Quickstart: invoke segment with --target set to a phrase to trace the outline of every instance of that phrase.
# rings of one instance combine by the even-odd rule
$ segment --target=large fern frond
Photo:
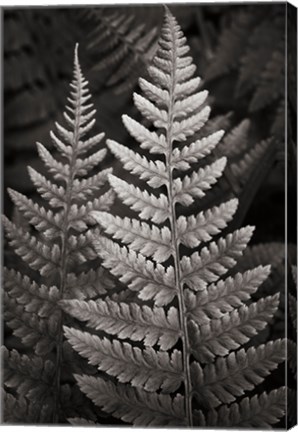
[[[268,325],[278,307],[279,295],[273,295],[254,301],[253,295],[268,276],[270,268],[262,265],[250,270],[233,274],[233,270],[246,249],[254,228],[249,226],[224,234],[237,209],[238,200],[232,199],[193,215],[191,204],[207,195],[223,174],[227,161],[225,156],[211,158],[224,132],[213,132],[197,139],[197,135],[208,121],[210,110],[205,104],[206,92],[199,89],[200,79],[193,77],[195,70],[184,35],[172,14],[166,9],[158,50],[148,71],[149,78],[139,80],[143,95],[134,94],[135,105],[147,121],[145,125],[125,115],[123,122],[129,133],[140,145],[145,155],[137,153],[112,140],[107,141],[109,148],[123,164],[125,169],[142,180],[140,187],[109,174],[109,182],[120,200],[136,214],[134,218],[117,216],[95,211],[90,213],[110,238],[99,236],[94,239],[94,245],[105,266],[123,285],[124,297],[91,301],[70,300],[62,302],[64,309],[92,328],[92,334],[72,328],[65,328],[66,335],[74,349],[105,373],[104,378],[85,375],[75,375],[79,387],[97,405],[118,418],[136,425],[212,426],[225,413],[227,423],[236,411],[235,423],[248,423],[254,412],[260,417],[254,422],[269,425],[275,423],[284,413],[284,394],[282,388],[271,394],[237,400],[248,392],[257,393],[257,387],[284,359],[284,341],[279,340],[258,346],[245,346]],[[270,402],[276,405],[276,411],[270,416],[267,409]],[[155,363],[155,375],[154,384],[148,368]],[[141,370],[138,365],[148,356],[148,360]],[[102,332],[112,336],[111,340],[102,336]],[[199,169],[192,167],[199,159]],[[187,207],[192,215],[184,216]],[[160,391],[170,391],[170,397]]]

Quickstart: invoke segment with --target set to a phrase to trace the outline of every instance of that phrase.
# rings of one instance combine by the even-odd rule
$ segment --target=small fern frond
[[[4,384],[13,390],[21,391],[21,396],[35,403],[46,406],[45,397],[49,398],[49,406],[43,416],[37,416],[36,421],[59,423],[63,419],[61,380],[63,357],[65,350],[63,342],[63,313],[58,301],[75,295],[79,298],[89,298],[105,292],[113,285],[103,269],[86,271],[80,264],[97,259],[92,243],[93,236],[99,232],[96,228],[88,231],[89,225],[94,223],[94,219],[90,218],[90,211],[106,211],[113,202],[114,194],[110,191],[100,196],[95,196],[106,182],[110,169],[94,174],[94,169],[100,164],[106,154],[106,149],[95,150],[94,146],[102,140],[104,134],[98,134],[91,138],[86,137],[95,124],[93,105],[90,101],[91,95],[88,89],[88,83],[82,73],[78,58],[78,47],[76,46],[74,58],[74,71],[70,94],[64,115],[65,126],[55,122],[56,131],[49,134],[58,153],[54,157],[41,143],[37,144],[38,153],[48,172],[47,177],[29,167],[29,175],[39,194],[46,202],[42,205],[16,191],[9,189],[9,194],[16,208],[25,219],[27,226],[12,222],[3,215],[3,225],[10,245],[18,256],[27,264],[30,278],[12,269],[4,269],[4,285],[5,319],[7,324],[13,331],[13,335],[21,339],[21,347],[28,350],[28,356],[22,356],[16,351],[6,355],[4,362],[5,375]],[[101,277],[101,283],[97,282],[97,277]]]

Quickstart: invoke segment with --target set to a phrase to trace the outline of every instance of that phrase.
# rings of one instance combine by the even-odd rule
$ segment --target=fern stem
[[[184,380],[185,390],[186,412],[187,421],[189,426],[193,426],[192,415],[192,397],[191,386],[190,363],[190,348],[187,325],[187,313],[184,298],[183,286],[181,282],[181,272],[179,254],[179,247],[177,239],[176,220],[176,215],[175,204],[173,199],[172,180],[172,171],[169,160],[168,168],[169,166],[169,181],[168,196],[170,204],[170,220],[172,235],[172,241],[174,249],[174,261],[176,285],[179,307],[179,317],[182,335],[183,353]]]
[[[166,156],[166,164],[168,172],[169,183],[167,188],[168,192],[168,198],[170,206],[170,221],[172,237],[173,255],[174,261],[176,286],[179,308],[179,317],[183,350],[184,385],[185,387],[185,405],[186,417],[188,426],[193,427],[192,408],[192,393],[190,367],[190,347],[187,324],[187,313],[184,298],[183,284],[181,282],[181,271],[178,239],[176,221],[176,213],[175,204],[173,196],[173,170],[171,158],[172,158],[173,142],[172,134],[173,118],[173,108],[175,100],[176,72],[176,46],[173,42],[173,52],[172,61],[173,67],[171,73],[171,77],[170,98],[168,116],[169,114],[169,120],[168,127],[166,131],[166,136],[168,152]],[[172,38],[175,42],[175,34],[173,30]]]
[[[77,151],[79,138],[79,134],[81,110],[80,99],[81,101],[81,77],[79,71],[79,67],[77,55],[77,48],[76,46],[75,61],[75,65],[78,76],[78,86],[77,101],[75,109],[75,121],[72,146],[72,153],[69,168],[69,177],[66,185],[65,208],[64,206],[65,211],[64,220],[61,232],[61,254],[60,277],[59,290],[60,298],[63,299],[67,276],[68,256],[68,249],[67,238],[69,226],[69,216],[71,208],[73,185],[75,174],[75,164],[77,156]],[[61,309],[60,314],[60,318],[58,327],[57,346],[54,385],[54,398],[53,423],[56,424],[59,422],[59,402],[61,382],[61,364],[63,360],[63,312]]]

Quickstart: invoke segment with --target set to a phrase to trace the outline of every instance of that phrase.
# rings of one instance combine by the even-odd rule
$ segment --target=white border
[[[101,5],[124,4],[159,4],[166,3],[164,4],[177,3],[182,5],[186,5],[192,3],[210,4],[223,3],[281,3],[286,3],[286,1],[280,0],[248,0],[244,1],[234,0],[207,0],[203,1],[193,0],[188,0],[185,2],[182,0],[172,0],[168,1],[152,0],[129,0],[131,1],[123,0],[117,0],[113,1],[105,0],[87,0],[84,4],[84,1],[80,0],[30,0],[32,1],[22,0],[15,1],[7,0],[0,0],[0,7],[3,6],[15,7],[18,6],[61,6],[65,5],[69,6],[76,5],[80,5],[84,6],[93,5],[99,6]],[[288,2],[298,7],[298,0],[292,0]]]
[[[49,6],[51,7],[64,5],[69,6],[80,5],[84,6],[93,5],[99,6],[100,5],[123,4],[150,4],[175,3],[183,5],[199,3],[203,4],[230,3],[283,3],[283,1],[277,0],[248,0],[244,1],[234,0],[206,0],[201,2],[197,0],[188,0],[184,4],[183,0],[172,0],[163,2],[158,0],[129,0],[131,1],[123,0],[110,1],[106,0],[103,1],[99,0],[87,0],[85,4],[82,0],[49,0],[45,1],[35,0],[28,1],[24,0],[20,0],[12,2],[11,0],[0,0],[0,7],[14,7]],[[50,426],[38,426],[30,425],[18,426],[14,425],[8,426],[1,425],[1,430],[4,432],[24,432],[24,429],[33,428],[36,430],[43,432],[48,432],[48,428],[55,428],[56,431],[62,431],[66,428],[75,426],[68,425],[60,426],[48,425]],[[95,428],[91,427],[75,427],[76,432],[85,432],[88,430],[92,431],[98,428],[102,431],[122,432],[126,429],[132,429],[128,427],[104,427],[99,425]],[[205,429],[202,428],[198,429],[193,429],[203,432],[208,431],[213,432],[228,431],[224,429]],[[298,0],[292,0],[288,2],[298,8]],[[143,431],[151,428],[133,428],[134,432]],[[298,426],[296,426],[290,431],[298,432]],[[189,430],[187,429],[178,429],[179,430]],[[174,431],[177,429],[172,429]]]

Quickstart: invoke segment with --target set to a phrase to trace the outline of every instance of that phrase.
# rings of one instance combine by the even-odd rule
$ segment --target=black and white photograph
[[[24,6],[2,6],[2,151],[1,418],[1,426],[48,426],[129,428],[287,430],[297,425],[297,8],[288,2],[194,2],[186,3],[113,3]]]

